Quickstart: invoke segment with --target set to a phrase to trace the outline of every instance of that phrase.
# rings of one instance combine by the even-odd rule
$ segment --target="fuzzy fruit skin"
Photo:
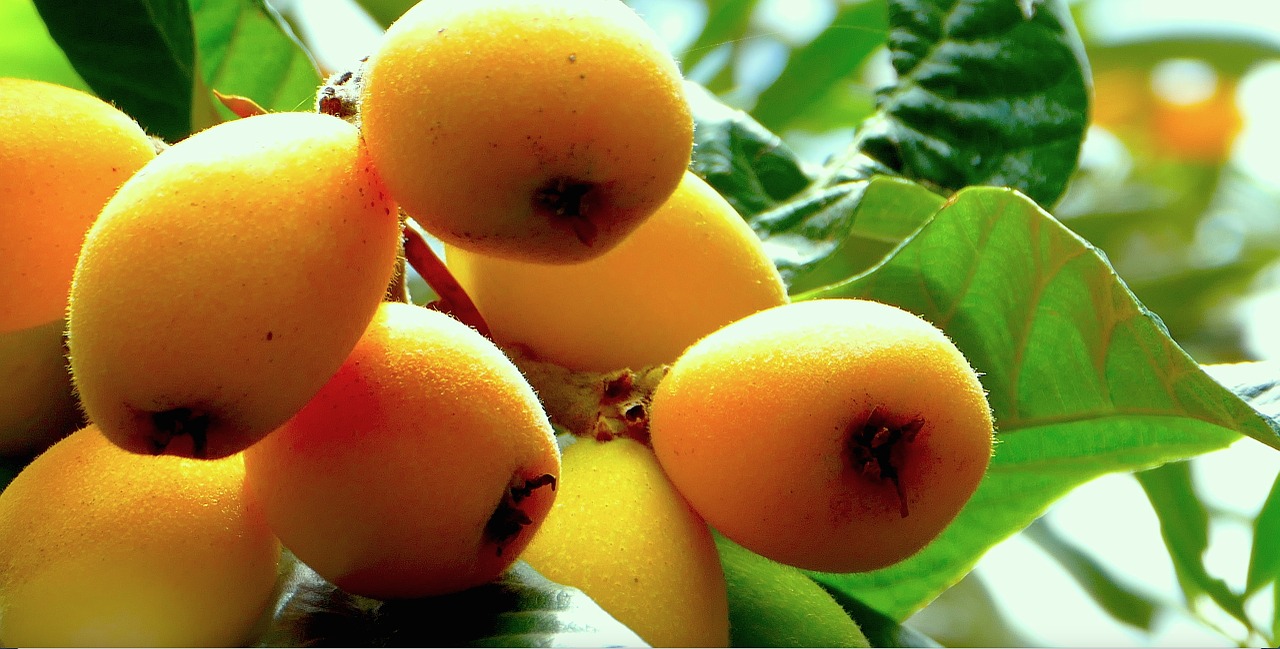
[[[62,437],[83,426],[84,422],[72,389],[71,377],[63,354],[62,336],[66,322],[59,318],[49,323],[18,331],[0,333],[0,456],[29,456],[42,451]]]
[[[446,263],[470,296],[501,343],[522,345],[534,356],[575,370],[606,371],[670,363],[694,341],[743,316],[788,302],[785,286],[757,236],[728,203],[700,177],[687,171],[679,187],[658,211],[615,248],[597,258],[579,264],[551,265],[507,260],[447,247]]]
[[[447,243],[490,255],[548,263],[582,261],[610,250],[664,202],[676,187],[691,158],[693,122],[677,65],[654,33],[632,10],[618,0],[476,0],[467,2],[421,1],[393,24],[367,63],[360,103],[363,134],[393,196],[422,226]],[[544,193],[562,181],[592,186],[584,199],[583,219],[558,215],[544,204]]]
[[[992,452],[993,423],[983,388],[965,358],[940,330],[917,316],[888,305],[861,300],[837,299],[795,303],[757,313],[705,337],[684,353],[654,393],[649,427],[655,452],[674,484],[708,523],[742,546],[773,560],[803,568],[833,572],[866,571],[888,566],[913,554],[935,537],[958,513],[983,477]],[[873,410],[899,426],[919,416],[924,424],[910,443],[897,443],[896,465],[909,513],[903,517],[897,492],[889,480],[874,481],[854,467],[849,447],[853,429],[862,427]]]
[[[110,439],[132,451],[200,455],[191,440],[170,444],[154,414],[183,409],[208,418],[206,457],[218,458],[242,450],[293,416],[339,367],[373,315],[393,272],[399,235],[398,214],[363,151],[355,127],[329,115],[276,113],[225,122],[176,144],[130,179],[107,205],[86,238],[73,282],[68,327],[71,368],[85,411]]]
[[[870,647],[870,643],[858,625],[826,591],[798,569],[774,562],[751,552],[720,535],[714,535],[727,582],[730,624],[730,647]]]
[[[244,496],[244,464],[241,455],[212,461],[138,455],[119,449],[91,426],[72,433],[29,464],[0,495],[0,633],[4,646],[238,646],[250,641],[252,628],[267,609],[275,586],[280,547],[260,512]]]
[[[87,93],[58,85],[24,79],[0,78],[0,167],[0,334],[46,324],[64,317],[72,274],[84,235],[110,197],[135,171],[156,156],[151,140],[133,119],[109,104]]]
[[[485,529],[514,478],[528,480],[548,475],[558,479],[561,462],[548,419],[534,392],[510,360],[490,340],[442,313],[400,303],[384,303],[341,369],[297,416],[245,452],[250,487],[285,546],[318,573],[348,592],[382,599],[428,596],[458,591],[491,581],[513,562],[537,529],[555,499],[554,484],[537,488],[517,503],[530,522],[513,537],[496,541]]]
[[[606,443],[582,437],[563,451],[564,478],[554,508],[522,558],[550,580],[580,589],[653,646],[728,646],[728,608],[725,580],[713,539],[706,525],[667,480],[651,451],[634,440],[619,437]]]

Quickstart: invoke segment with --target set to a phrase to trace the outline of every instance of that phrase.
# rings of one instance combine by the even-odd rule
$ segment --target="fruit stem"
[[[492,332],[472,300],[426,241],[426,235],[412,218],[405,218],[402,240],[407,263],[415,269],[439,297],[427,307],[448,314],[479,332],[486,337],[492,339]]]
[[[604,372],[577,371],[536,359],[517,346],[508,346],[503,349],[525,376],[538,395],[551,421],[578,437],[592,438],[603,441],[619,437],[629,437],[647,445],[649,441],[649,406],[653,392],[669,369],[668,365],[657,365],[636,370],[626,369]]]

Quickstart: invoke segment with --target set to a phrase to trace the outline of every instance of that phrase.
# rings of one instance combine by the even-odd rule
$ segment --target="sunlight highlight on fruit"
[[[668,481],[650,450],[633,440],[622,438],[604,442],[580,438],[564,450],[561,491],[547,520],[522,557],[551,580],[579,588],[653,646],[728,646],[728,617],[724,576],[709,529]]]
[[[286,424],[246,451],[249,485],[283,543],[315,571],[348,592],[379,598],[421,597],[458,591],[494,580],[516,558],[535,533],[555,498],[561,463],[547,417],[532,390],[515,367],[492,342],[448,316],[412,305],[385,302],[343,366],[306,407]]]
[[[133,119],[108,103],[82,91],[33,80],[0,78],[0,165],[0,334],[46,324],[64,317],[72,275],[83,238],[105,203],[132,174],[155,156],[155,149],[144,131]]]
[[[134,176],[113,198],[87,236],[74,279],[68,323],[70,363],[85,410],[108,437],[132,451],[220,457],[242,450],[292,416],[336,371],[372,317],[393,272],[398,246],[399,216],[364,153],[355,127],[331,116],[300,113],[274,113],[223,123],[176,144]]]
[[[677,185],[690,160],[693,124],[677,65],[653,31],[634,11],[618,0],[488,0],[443,3],[428,0],[417,4],[388,28],[383,41],[367,62],[359,106],[363,134],[393,196],[424,228],[447,243],[496,256],[548,263],[582,261],[610,250],[664,202]]]
[[[674,484],[708,523],[742,546],[781,563],[828,572],[866,571],[891,565],[919,551],[955,517],[982,479],[992,453],[993,425],[985,394],[973,369],[944,333],[926,321],[896,307],[864,300],[832,299],[788,304],[746,317],[697,342],[678,359],[653,396],[650,430],[655,453]]]

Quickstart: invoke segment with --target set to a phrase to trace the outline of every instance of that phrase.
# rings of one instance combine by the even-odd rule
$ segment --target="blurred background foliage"
[[[1059,204],[1044,207],[1107,254],[1122,280],[1163,320],[1173,338],[1201,363],[1280,359],[1280,342],[1272,324],[1280,310],[1280,131],[1271,115],[1280,96],[1280,11],[1255,1],[1077,0],[1069,3],[1093,71],[1095,106],[1078,170]],[[909,622],[945,644],[957,646],[1023,646],[1033,644],[1254,644],[1277,637],[1275,586],[1251,582],[1255,565],[1280,559],[1250,547],[1251,538],[1280,530],[1280,495],[1267,496],[1280,465],[1269,451],[1246,439],[1224,453],[1132,476],[1115,476],[1086,489],[1094,500],[1069,497],[1017,538],[1017,549],[996,550],[974,573]],[[856,128],[876,107],[876,90],[894,79],[885,46],[888,0],[629,0],[675,50],[687,75],[776,133],[804,160],[816,167],[847,149],[857,136]],[[286,19],[326,73],[345,68],[366,52],[379,32],[415,0],[273,0],[269,4]],[[84,89],[86,85],[47,34],[31,0],[0,0],[0,75],[45,79]],[[1062,579],[1044,579],[1029,560],[1055,565]],[[1068,583],[1071,593],[1019,597]],[[1135,558],[1143,554],[1154,567],[1144,572]]]

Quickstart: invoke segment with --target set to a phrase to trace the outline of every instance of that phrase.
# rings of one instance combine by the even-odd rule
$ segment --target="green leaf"
[[[385,28],[397,19],[406,11],[416,4],[418,0],[357,0],[359,5],[380,25]]]
[[[849,278],[874,266],[925,222],[942,206],[944,199],[924,188],[904,179],[876,175],[869,180],[848,182],[815,192],[809,192],[768,211],[746,219],[762,238],[766,249],[793,293],[808,290]]]
[[[850,594],[847,589],[825,583],[820,579],[816,582],[855,620],[868,639],[872,647],[939,647],[938,643],[907,625],[900,624],[897,620],[869,606]]]
[[[1280,476],[1277,477],[1259,513],[1254,521],[1253,541],[1248,567],[1245,593],[1246,597],[1255,594],[1266,585],[1276,583],[1280,578],[1280,543],[1276,543],[1280,536]]]
[[[316,63],[302,46],[283,19],[262,0],[190,0],[196,27],[200,67],[205,85],[224,94],[248,96],[264,108],[275,111],[308,110],[314,102],[314,97],[321,80]]]
[[[1063,537],[1042,519],[1038,519],[1025,530],[1025,534],[1065,569],[1100,607],[1115,619],[1142,630],[1151,630],[1158,607],[1154,601],[1137,590],[1126,584],[1092,556]]]
[[[859,150],[907,176],[950,193],[972,184],[1016,187],[1044,206],[1053,204],[1063,193],[1077,161],[1089,114],[1086,62],[1078,35],[1063,0],[1023,3],[1010,0],[891,0],[889,42],[898,82],[882,94],[879,112],[864,125]]]
[[[1195,29],[1197,25],[1185,25],[1176,33],[1143,35],[1127,41],[1106,43],[1090,42],[1089,57],[1094,69],[1116,68],[1149,69],[1164,61],[1172,59],[1198,59],[1211,65],[1218,73],[1237,78],[1244,76],[1254,66],[1280,57],[1280,47],[1273,39],[1232,31],[1228,37],[1212,31],[1217,26],[1205,25],[1206,33],[1201,34],[1187,33],[1186,28]]]
[[[715,540],[724,570],[728,597],[730,634],[730,647],[869,647],[868,641],[857,624],[824,590],[796,568],[778,563],[757,555],[716,533]]]
[[[704,88],[688,81],[685,86],[695,121],[695,138],[691,169],[716,189],[745,218],[783,203],[811,184],[811,178],[798,158],[777,136],[761,126],[745,113],[722,103]]]
[[[1202,560],[1209,543],[1209,514],[1195,491],[1190,466],[1187,462],[1177,462],[1134,474],[1147,495],[1160,522],[1161,532],[1188,604],[1194,609],[1198,595],[1207,595],[1225,611],[1248,626],[1250,622],[1244,610],[1243,597],[1231,591],[1224,580],[1210,576]]]
[[[77,71],[97,95],[110,101],[140,122],[149,133],[174,142],[193,130],[195,67],[195,34],[187,0],[118,0],[112,3],[85,0],[34,0],[50,33],[59,44]]]
[[[858,73],[871,55],[884,44],[889,25],[885,0],[865,0],[841,6],[832,24],[808,44],[793,51],[785,67],[773,84],[761,93],[751,113],[762,124],[775,132],[781,132],[799,115],[811,109],[842,81]],[[845,125],[852,126],[855,120],[851,116]]]
[[[1271,420],[1273,427],[1280,431],[1280,371],[1280,361],[1264,361],[1207,365],[1202,368],[1218,382],[1249,404],[1257,411]]]
[[[289,554],[283,559],[289,563],[274,614],[257,646],[459,646],[541,647],[552,646],[647,646],[644,641],[605,612],[579,590],[551,583],[521,560],[495,582],[454,594],[429,598],[383,601],[350,595],[329,584]]]
[[[687,74],[709,55],[722,47],[730,49],[728,60],[732,61],[733,51],[746,35],[750,22],[750,18],[758,0],[707,0],[708,17],[699,36],[689,48],[679,56],[683,70]],[[730,91],[732,83],[732,64],[723,67],[722,72],[709,83],[711,89],[717,92]]]
[[[0,25],[4,25],[5,37],[0,43],[0,77],[10,77],[41,80],[87,91],[88,87],[76,72],[57,43],[52,40],[32,0],[0,0]]]
[[[1243,433],[1280,449],[1280,434],[1252,409],[1204,373],[1166,334],[1156,317],[1138,304],[1098,251],[1017,191],[1000,188],[970,188],[957,193],[917,234],[874,271],[835,286],[803,294],[795,299],[834,297],[875,299],[905,308],[942,327],[981,374],[997,424],[997,444],[988,474],[953,524],[916,556],[886,569],[855,575],[815,575],[822,582],[845,591],[900,620],[960,578],[992,545],[1027,526],[1053,502],[1073,488],[1105,473],[1146,468],[1227,446]]]
[[[139,121],[148,132],[174,142],[230,116],[212,97],[211,88],[229,94],[248,96],[269,109],[294,110],[307,107],[321,78],[313,63],[279,17],[263,0],[123,0],[107,3],[84,0],[35,0],[46,25],[77,70],[97,95],[110,101]]]
[[[946,590],[921,610],[907,619],[905,623],[947,647],[1029,647],[1035,644],[1001,608],[995,600],[989,587],[982,577],[982,567],[968,573],[957,583]]]

